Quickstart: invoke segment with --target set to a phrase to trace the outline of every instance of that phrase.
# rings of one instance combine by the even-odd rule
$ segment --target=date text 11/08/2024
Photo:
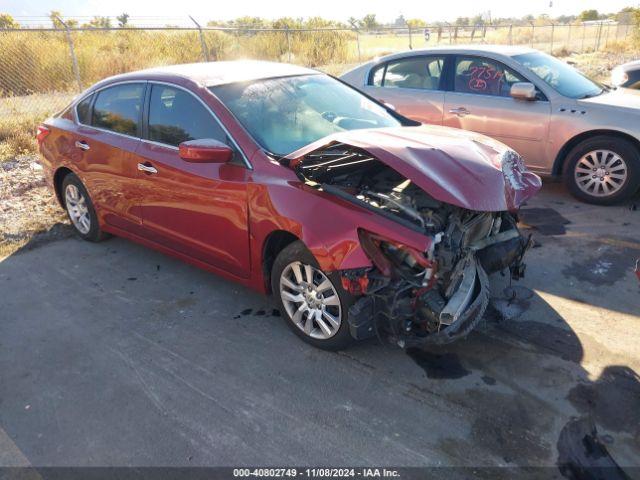
[[[353,478],[357,477],[366,478],[399,478],[400,474],[397,470],[384,468],[306,468],[302,469],[290,468],[242,468],[233,470],[233,478],[251,477],[266,478],[293,478],[297,477],[308,478]]]

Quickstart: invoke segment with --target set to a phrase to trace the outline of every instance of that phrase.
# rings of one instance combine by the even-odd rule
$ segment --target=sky
[[[268,18],[318,16],[343,21],[352,16],[358,18],[368,13],[375,13],[379,21],[391,22],[401,14],[406,18],[420,18],[428,21],[450,21],[460,16],[469,17],[489,11],[492,17],[519,17],[529,14],[537,15],[545,13],[555,17],[562,15],[576,14],[585,9],[595,9],[605,12],[615,12],[627,6],[640,6],[640,0],[553,0],[551,7],[550,0],[501,0],[455,0],[437,2],[433,0],[229,0],[202,1],[198,0],[108,0],[0,0],[0,13],[8,13],[16,17],[45,15],[52,10],[58,10],[65,16],[114,16],[126,11],[130,16],[153,16],[173,18],[180,18],[192,15],[203,24],[212,19],[227,20],[246,15]]]

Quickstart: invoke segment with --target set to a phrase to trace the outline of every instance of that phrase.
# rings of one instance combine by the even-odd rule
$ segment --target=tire
[[[572,195],[578,199],[588,203],[600,205],[611,205],[627,199],[637,191],[640,185],[640,152],[636,146],[625,139],[609,136],[597,136],[584,140],[570,151],[566,158],[563,175],[565,184]],[[606,193],[605,188],[609,189],[612,193]],[[609,165],[605,166],[608,161]]]
[[[64,178],[62,184],[62,190],[61,194],[68,217],[78,236],[85,240],[93,242],[98,242],[110,236],[101,230],[96,212],[88,192],[78,177],[74,173],[69,173]]]
[[[284,248],[276,258],[271,273],[271,283],[272,291],[283,318],[294,333],[306,342],[320,349],[335,351],[347,348],[354,340],[349,331],[348,310],[356,299],[342,288],[339,276],[335,273],[323,274],[314,256],[301,241],[296,241]],[[309,283],[306,266],[311,267],[314,287],[321,286],[322,290],[313,288],[309,290],[303,286]],[[330,322],[326,314],[339,319],[339,327]],[[319,315],[322,323],[332,331],[330,336],[315,316]],[[298,297],[298,302],[290,301],[292,297]],[[297,272],[303,282],[297,281]],[[311,311],[314,316],[309,325]],[[296,273],[296,264],[300,268]],[[297,289],[289,288],[293,284]],[[300,314],[299,309],[305,309]],[[313,294],[317,292],[320,297]]]

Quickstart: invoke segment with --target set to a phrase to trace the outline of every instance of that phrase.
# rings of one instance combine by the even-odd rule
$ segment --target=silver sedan
[[[477,132],[496,138],[519,152],[531,170],[544,175],[561,175],[572,194],[584,201],[599,204],[611,204],[633,196],[640,188],[640,91],[614,90],[591,80],[566,63],[536,50],[522,47],[481,45],[465,47],[460,46],[415,50],[386,56],[364,64],[344,74],[343,80],[373,97],[393,106],[399,113],[424,123],[460,128]]]

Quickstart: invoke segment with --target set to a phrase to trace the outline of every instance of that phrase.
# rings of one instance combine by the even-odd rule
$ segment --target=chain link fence
[[[367,30],[331,28],[319,29],[246,29],[217,27],[197,28],[32,28],[0,30],[0,142],[5,140],[17,124],[32,124],[60,109],[75,95],[98,80],[112,75],[160,65],[245,58],[290,62],[320,68],[337,75],[353,64],[392,52],[438,45],[483,43],[525,45],[553,53],[588,52],[606,48],[633,35],[637,26],[603,22],[583,25],[432,26],[418,29],[404,28],[382,28]],[[6,127],[8,118],[12,124]]]

